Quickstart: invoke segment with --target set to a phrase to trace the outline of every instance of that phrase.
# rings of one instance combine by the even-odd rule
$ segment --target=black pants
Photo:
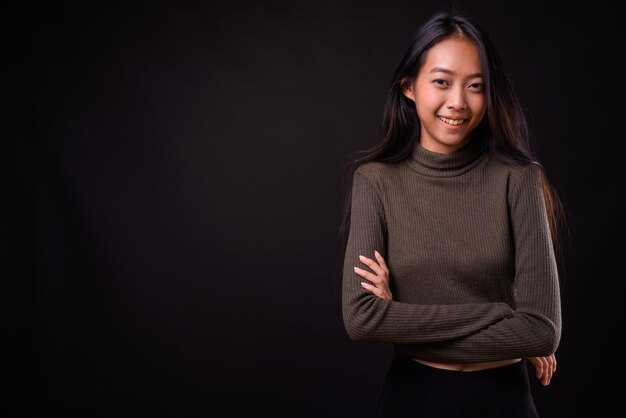
[[[537,418],[538,416],[530,390],[528,374],[525,360],[507,366],[470,372],[444,370],[424,365],[409,358],[395,355],[392,361],[379,397],[375,414],[376,418],[440,417],[445,418],[459,417],[494,418]]]

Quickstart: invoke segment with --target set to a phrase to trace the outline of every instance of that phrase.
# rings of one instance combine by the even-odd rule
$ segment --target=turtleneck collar
[[[476,140],[472,140],[467,144],[457,150],[447,154],[430,151],[422,147],[419,142],[416,143],[410,158],[406,160],[408,165],[415,171],[421,174],[434,177],[453,177],[464,173],[476,165],[486,153],[487,148],[484,141]]]

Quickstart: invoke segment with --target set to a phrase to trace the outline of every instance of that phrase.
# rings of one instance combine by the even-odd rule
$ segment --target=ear
[[[414,84],[413,80],[409,77],[405,77],[401,80],[400,84],[403,95],[409,99],[415,102],[414,88]]]

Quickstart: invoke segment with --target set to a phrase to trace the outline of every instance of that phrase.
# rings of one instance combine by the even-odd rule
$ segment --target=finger
[[[543,366],[543,372],[541,378],[541,384],[545,386],[547,386],[550,381],[550,364],[548,363],[548,359],[545,357],[540,357],[541,362]]]
[[[378,263],[375,261],[362,255],[359,255],[359,258],[361,262],[362,262],[372,269],[378,275],[384,274],[384,270],[380,267]]]
[[[549,385],[552,380],[552,376],[554,376],[554,371],[556,368],[556,357],[554,357],[554,354],[553,354],[548,357],[548,361],[550,364],[550,372],[548,378],[548,383]]]
[[[552,355],[554,362],[554,372],[556,372],[557,367],[557,363],[556,356],[554,354]]]
[[[364,282],[361,282],[362,287],[366,289],[378,297],[382,298],[382,294],[381,290],[374,286]]]
[[[380,277],[366,270],[362,269],[358,267],[354,267],[354,271],[359,275],[367,279],[372,282],[377,284],[381,282],[381,281]]]
[[[389,272],[389,270],[384,259],[380,253],[376,250],[375,251],[375,256],[379,263],[382,268],[387,272]]]
[[[545,386],[549,385],[552,379],[553,373],[553,368],[554,367],[550,366],[548,375],[546,381]]]

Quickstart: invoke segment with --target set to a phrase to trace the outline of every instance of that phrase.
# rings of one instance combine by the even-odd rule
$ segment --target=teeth
[[[464,119],[450,119],[442,117],[439,116],[438,118],[444,122],[444,123],[455,126],[461,125],[464,121]]]

